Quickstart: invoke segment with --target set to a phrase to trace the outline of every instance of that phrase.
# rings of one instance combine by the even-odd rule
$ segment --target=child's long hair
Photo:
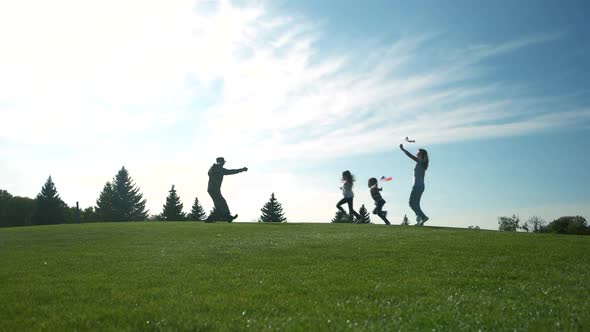
[[[377,179],[373,177],[369,179],[368,182],[368,187],[372,187],[378,183]]]
[[[353,176],[349,170],[347,170],[342,173],[342,180],[343,180],[347,183],[351,184],[352,185],[355,180],[354,176]]]
[[[429,169],[428,168],[429,163],[429,159],[427,151],[423,149],[419,149],[419,152],[421,152],[423,156],[422,160],[425,162],[425,170]]]

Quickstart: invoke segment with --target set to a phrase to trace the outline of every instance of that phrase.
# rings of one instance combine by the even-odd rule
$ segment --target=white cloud
[[[258,39],[247,45],[239,45],[238,50],[250,56],[235,59],[235,69],[218,77],[223,83],[223,99],[208,110],[213,144],[207,145],[210,150],[239,152],[244,150],[254,160],[294,158],[299,159],[329,158],[358,153],[375,152],[390,148],[391,144],[406,136],[416,137],[424,144],[442,143],[452,141],[526,134],[560,126],[564,127],[576,124],[576,117],[584,117],[585,110],[536,108],[541,100],[523,94],[512,97],[497,97],[510,88],[496,84],[477,83],[482,77],[477,64],[486,58],[557,39],[559,35],[543,35],[524,38],[497,45],[483,45],[459,52],[460,56],[444,57],[434,62],[417,65],[413,59],[428,51],[428,43],[432,37],[426,35],[404,38],[388,47],[377,47],[363,52],[355,51],[343,57],[319,56],[314,49],[320,33],[299,34],[299,26],[308,22],[291,22],[292,26],[284,31],[279,43],[267,45],[258,40],[274,36],[275,31],[257,31]],[[547,116],[557,111],[574,115],[563,117],[556,123]]]
[[[259,6],[237,7],[228,2],[158,1],[118,1],[80,2],[63,0],[58,2],[28,1],[4,4],[0,8],[0,38],[5,41],[5,51],[0,56],[0,109],[3,119],[0,130],[2,137],[17,141],[66,144],[76,137],[75,143],[90,142],[103,135],[117,135],[127,126],[133,134],[165,126],[172,127],[192,112],[207,114],[193,119],[200,122],[206,119],[209,125],[208,149],[242,151],[258,147],[280,151],[275,157],[338,156],[345,151],[335,148],[332,154],[326,149],[347,141],[359,141],[369,151],[384,148],[382,142],[398,135],[427,136],[420,141],[431,143],[426,137],[438,137],[439,141],[476,138],[479,131],[483,137],[506,135],[507,129],[520,126],[543,131],[542,118],[534,115],[511,119],[523,109],[512,107],[521,97],[499,100],[496,95],[505,87],[477,84],[472,79],[478,77],[477,63],[486,58],[557,39],[559,34],[531,36],[496,45],[477,45],[460,50],[432,50],[449,55],[431,63],[417,64],[415,60],[428,51],[433,36],[424,34],[401,39],[389,46],[376,46],[364,50],[362,41],[348,54],[336,56],[319,54],[316,48],[321,39],[320,26],[301,17],[278,17]],[[211,107],[194,109],[190,101],[204,89],[217,98]],[[485,119],[503,123],[484,127],[488,131],[478,130]],[[221,91],[211,91],[213,82],[221,82]],[[188,77],[196,80],[196,86],[187,85]],[[237,147],[235,137],[241,137]]]

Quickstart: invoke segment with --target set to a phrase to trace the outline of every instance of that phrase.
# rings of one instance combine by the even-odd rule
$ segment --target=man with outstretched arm
[[[238,215],[232,216],[230,213],[229,208],[225,199],[221,193],[221,187],[224,175],[230,175],[240,173],[248,170],[248,168],[244,167],[240,169],[229,170],[224,168],[225,161],[223,157],[218,157],[215,164],[212,165],[208,172],[209,179],[208,184],[208,192],[212,199],[215,207],[216,216],[209,216],[209,221],[220,220],[231,222],[238,217]]]

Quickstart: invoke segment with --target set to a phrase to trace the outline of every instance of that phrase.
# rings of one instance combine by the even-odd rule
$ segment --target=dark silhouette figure
[[[249,170],[245,167],[240,169],[229,170],[224,168],[225,161],[223,157],[218,157],[215,164],[212,165],[208,172],[209,179],[208,184],[208,192],[212,199],[215,207],[216,216],[211,215],[210,218],[214,218],[216,217],[220,220],[231,222],[239,216],[237,214],[233,216],[230,213],[229,208],[225,199],[221,193],[221,187],[224,175],[231,175]]]
[[[355,180],[353,175],[347,170],[342,173],[342,179],[343,185],[341,188],[344,197],[338,202],[336,206],[338,210],[339,210],[343,213],[345,213],[344,209],[340,206],[346,203],[348,204],[349,212],[351,219],[354,215],[360,221],[361,217],[353,208],[353,202],[354,194],[352,190],[353,184]]]
[[[390,223],[386,217],[388,212],[381,210],[386,202],[382,197],[380,193],[383,190],[377,186],[378,182],[376,178],[373,177],[368,180],[368,186],[370,190],[371,195],[375,202],[375,208],[372,213],[377,215],[384,221],[386,225],[390,225]]]
[[[425,222],[429,220],[429,217],[425,215],[420,206],[420,201],[425,188],[424,179],[426,170],[428,169],[429,161],[427,150],[419,149],[416,156],[413,155],[405,149],[401,143],[400,148],[408,157],[416,162],[414,170],[414,184],[410,195],[409,202],[411,209],[415,212],[417,221],[416,226],[423,226]]]

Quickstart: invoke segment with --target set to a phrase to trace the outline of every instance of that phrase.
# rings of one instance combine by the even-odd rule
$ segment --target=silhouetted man
[[[231,222],[238,217],[237,213],[234,217],[231,215],[226,201],[220,191],[224,175],[231,175],[249,170],[245,167],[240,169],[230,170],[224,168],[225,161],[223,157],[218,157],[215,164],[212,165],[208,172],[209,179],[208,186],[208,192],[212,199],[215,207],[215,211],[219,219]],[[210,221],[214,221],[215,216],[210,216]]]

